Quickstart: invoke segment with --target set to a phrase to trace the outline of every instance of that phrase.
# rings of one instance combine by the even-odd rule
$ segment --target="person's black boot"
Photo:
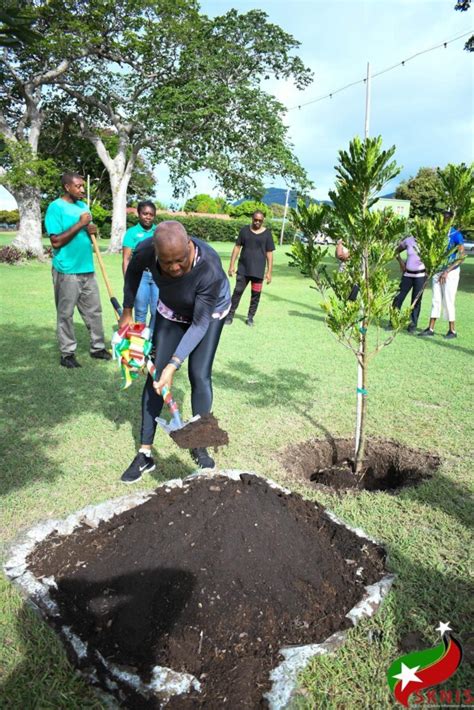
[[[191,456],[196,463],[198,464],[199,468],[209,468],[211,469],[215,467],[215,462],[212,458],[208,453],[206,448],[195,448],[190,450]]]

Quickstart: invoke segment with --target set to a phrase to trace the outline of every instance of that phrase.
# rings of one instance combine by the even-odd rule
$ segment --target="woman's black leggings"
[[[209,413],[211,409],[213,396],[212,387],[212,365],[224,323],[224,319],[211,319],[207,332],[201,341],[190,354],[188,360],[188,375],[191,386],[192,415]],[[170,360],[189,325],[167,320],[157,313],[153,338],[156,349],[155,365],[158,376]],[[163,398],[157,394],[153,388],[153,380],[149,375],[143,391],[142,403],[141,444],[152,445],[157,425],[155,419],[160,415],[163,405]]]
[[[244,291],[249,282],[251,282],[251,295],[248,313],[248,318],[253,318],[257,312],[263,285],[263,278],[248,277],[237,272],[236,285],[232,295],[231,308],[229,314],[232,318],[237,309]]]

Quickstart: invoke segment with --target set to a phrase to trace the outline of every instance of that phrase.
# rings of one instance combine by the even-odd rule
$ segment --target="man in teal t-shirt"
[[[139,221],[138,224],[128,229],[125,234],[123,239],[122,252],[123,256],[122,267],[124,276],[133,253],[138,244],[145,239],[152,237],[155,229],[154,222],[156,215],[156,208],[152,201],[146,200],[138,203],[137,208],[137,212]],[[149,326],[152,333],[154,328],[159,291],[158,287],[152,277],[151,272],[147,269],[143,273],[135,300],[134,308],[135,312],[135,321],[146,324],[148,308],[150,309],[150,321]]]
[[[60,365],[69,368],[81,367],[75,357],[77,342],[74,330],[73,317],[76,305],[90,333],[91,343],[90,356],[100,360],[111,360],[111,355],[105,348],[101,306],[98,285],[95,278],[91,239],[89,235],[97,233],[95,225],[91,224],[92,218],[87,205],[84,201],[84,179],[76,173],[65,173],[61,179],[65,194],[48,205],[45,218],[45,226],[53,247],[53,255],[52,270],[57,317],[57,335],[61,354]]]

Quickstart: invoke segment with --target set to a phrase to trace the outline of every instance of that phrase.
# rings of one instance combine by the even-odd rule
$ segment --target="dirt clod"
[[[227,445],[229,441],[227,432],[219,427],[218,421],[211,412],[201,416],[198,420],[191,422],[181,429],[171,433],[170,435],[174,442],[181,448],[185,449],[214,447],[214,449],[220,446]]]

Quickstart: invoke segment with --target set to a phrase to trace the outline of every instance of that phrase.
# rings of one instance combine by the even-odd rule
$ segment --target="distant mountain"
[[[287,189],[274,187],[268,187],[261,200],[265,205],[277,204],[285,206]],[[297,200],[297,190],[290,190],[289,199],[289,207],[296,208]],[[238,200],[233,203],[234,205],[238,205],[251,198],[246,197]]]

